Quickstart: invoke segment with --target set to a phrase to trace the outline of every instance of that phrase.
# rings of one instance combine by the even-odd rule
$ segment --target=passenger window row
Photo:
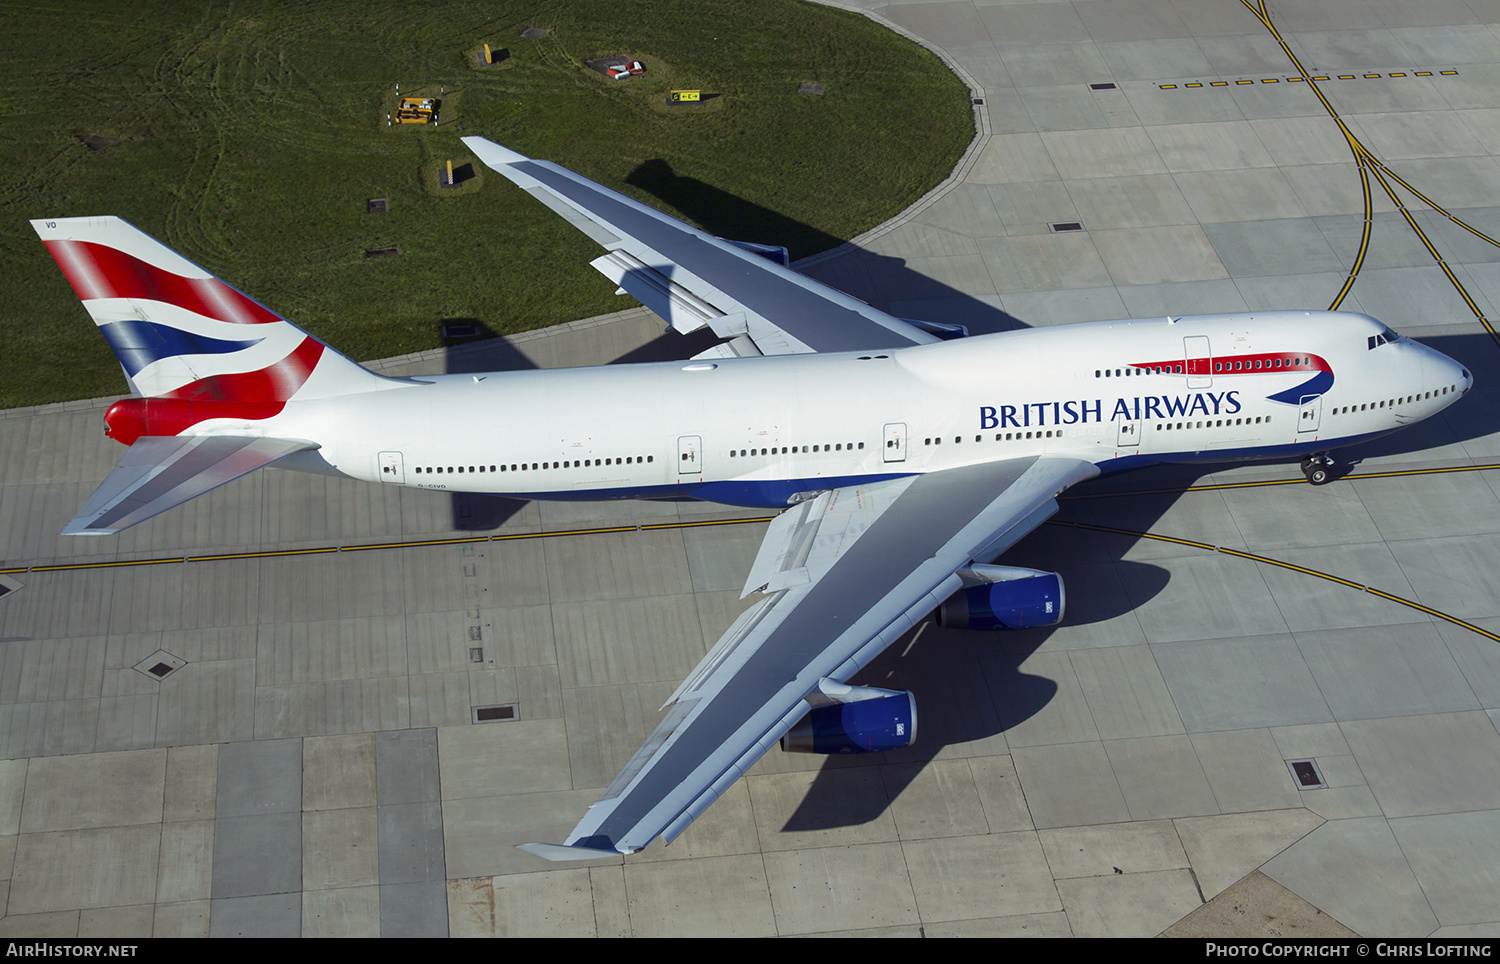
[[[1094,377],[1101,378],[1138,376],[1152,374],[1175,373],[1179,374],[1183,372],[1183,365],[1157,366],[1147,368],[1135,367],[1095,370]]]
[[[1269,358],[1256,358],[1239,361],[1229,361],[1215,362],[1214,372],[1231,372],[1305,367],[1312,366],[1311,358],[1302,356],[1284,356]]]
[[[1215,361],[1213,367],[1214,373],[1220,373],[1291,368],[1306,368],[1312,365],[1311,356],[1273,356],[1235,361]],[[1095,370],[1094,378],[1123,377],[1165,373],[1174,374],[1182,374],[1184,369],[1184,365],[1168,365],[1170,366],[1134,367]],[[1202,363],[1208,359],[1193,359]]]
[[[817,445],[787,446],[763,448],[731,449],[728,454],[730,458],[762,456],[782,454],[795,454],[862,450],[866,447],[864,442],[855,442]]]
[[[1155,431],[1189,430],[1194,429],[1213,428],[1268,423],[1272,421],[1271,415],[1262,417],[1210,420],[1194,422],[1162,423],[1158,422],[1155,426]]]
[[[1007,441],[1062,437],[1064,432],[1060,429],[1055,430],[1018,432],[995,433],[994,441]],[[930,437],[923,440],[925,445],[929,446],[942,444],[942,437]],[[961,444],[964,436],[955,436],[952,444]],[[983,442],[983,434],[975,434],[974,442]]]
[[[1453,385],[1434,391],[1392,399],[1332,408],[1332,414],[1337,415],[1393,407],[1400,404],[1440,397],[1458,389]]]
[[[435,467],[419,467],[414,470],[416,474],[433,474],[496,473],[535,471],[612,465],[654,463],[654,456],[582,460],[567,460],[563,461],[482,465]]]

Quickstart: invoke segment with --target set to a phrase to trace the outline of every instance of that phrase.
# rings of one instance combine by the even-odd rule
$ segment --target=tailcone
[[[287,403],[280,401],[200,401],[164,398],[131,398],[118,401],[111,405],[105,415],[106,436],[129,447],[143,436],[175,436],[200,423],[212,419],[230,419],[246,421],[267,419],[280,413]]]

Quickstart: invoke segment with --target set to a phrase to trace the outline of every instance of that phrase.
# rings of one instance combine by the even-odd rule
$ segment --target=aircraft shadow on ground
[[[878,758],[838,757],[828,759],[784,829],[794,831],[858,825],[879,817],[921,771],[951,745],[995,738],[1039,714],[1058,693],[1057,682],[1021,668],[1056,630],[1045,629],[1006,634],[945,631],[925,621],[854,678],[854,682],[917,693],[921,733],[914,747]],[[1010,551],[1002,563],[1058,570],[1073,589],[1067,625],[1103,623],[1144,605],[1163,590],[1171,577],[1165,568],[1124,559],[1139,538],[1043,526]],[[1339,470],[1346,473],[1365,459],[1428,451],[1494,434],[1500,389],[1500,351],[1487,333],[1426,337],[1419,340],[1466,365],[1475,376],[1475,390],[1438,417],[1339,453]],[[788,247],[793,253],[837,248],[841,240],[692,178],[677,176],[665,161],[643,163],[627,180],[717,236]],[[1029,327],[1003,311],[906,268],[902,260],[854,250],[808,274],[883,309],[891,301],[940,300],[948,314],[936,320],[965,324],[973,335]],[[1131,495],[1129,490],[1185,488],[1206,475],[1249,462],[1158,465],[1077,488],[1074,494],[1120,488],[1119,497],[1067,500],[1057,519],[1092,522],[1149,532],[1181,495]],[[525,353],[501,338],[479,347],[461,344],[450,353],[449,372],[519,371],[538,367]],[[454,528],[471,531],[496,529],[524,505],[522,501],[482,495],[454,495]],[[685,337],[668,331],[613,363],[679,360],[703,350],[715,341],[706,330]],[[842,771],[879,762],[884,793],[850,793]],[[1092,561],[1079,563],[1063,548],[1081,538],[1092,541]],[[1104,592],[1092,591],[1101,579],[1113,582]],[[460,319],[483,330],[482,321]]]
[[[1054,633],[1049,629],[1003,635],[945,631],[925,622],[863,671],[856,683],[915,691],[927,722],[917,745],[879,761],[919,765],[883,769],[887,794],[851,794],[829,774],[874,761],[856,758],[831,758],[786,826],[787,831],[860,824],[879,815],[917,773],[950,744],[996,737],[1040,712],[1058,692],[1055,681],[1021,671],[1022,663]],[[1476,378],[1475,390],[1440,416],[1339,453],[1340,470],[1345,473],[1366,459],[1421,452],[1494,434],[1500,389],[1500,352],[1487,333],[1425,337],[1420,341],[1467,365]],[[626,179],[717,236],[785,246],[795,253],[836,248],[841,240],[692,178],[676,175],[664,161],[648,161]],[[1029,327],[1012,315],[906,268],[904,261],[855,250],[809,274],[880,308],[892,301],[941,300],[952,313],[931,320],[958,321],[977,334]],[[1111,567],[1120,589],[1114,596],[1073,595],[1070,626],[1111,619],[1146,603],[1166,586],[1169,576],[1165,569],[1122,558],[1138,538],[1098,534],[1092,537],[1110,548],[1107,559],[1090,565]],[[1179,496],[1164,494],[1068,502],[1059,516],[1148,532]],[[1154,466],[1103,482],[1124,489],[1179,488],[1195,484],[1203,475],[1250,463],[1230,462]],[[454,525],[459,530],[491,530],[505,523],[525,502],[492,496],[454,495]],[[538,367],[522,351],[498,339],[492,351],[465,347],[451,355],[449,372],[512,371]],[[618,363],[676,360],[689,357],[714,343],[707,331],[684,337],[669,331],[614,361]],[[1069,541],[1057,527],[1044,526],[1008,553],[1007,564],[1056,569],[1069,579],[1068,559],[1048,560],[1047,546]],[[972,700],[948,697],[967,694],[981,677],[989,689]],[[974,660],[982,661],[984,671],[976,678]]]
[[[925,768],[951,746],[993,739],[1034,717],[1058,694],[1056,681],[1022,668],[1057,630],[1051,628],[1010,633],[945,631],[928,622],[905,636],[850,681],[862,685],[913,691],[918,702],[918,740],[911,748],[879,756],[830,757],[783,830],[802,831],[859,825],[879,817]],[[1162,567],[1126,559],[1141,537],[1042,525],[1005,554],[1002,564],[1059,571],[1069,591],[1065,627],[1103,623],[1144,606],[1167,586],[1171,575]],[[1488,334],[1431,337],[1421,341],[1466,365],[1476,378],[1475,389],[1439,416],[1337,454],[1345,472],[1367,459],[1422,453],[1494,434],[1498,426],[1494,398],[1500,395],[1500,351]],[[1063,497],[1055,521],[1105,525],[1138,532],[1151,532],[1191,485],[1214,473],[1253,462],[1156,465],[1079,485]],[[882,792],[851,792],[845,769],[881,763]],[[1208,538],[1197,532],[1163,533],[1187,539]],[[1293,461],[1286,475],[1296,478]]]
[[[539,367],[516,345],[495,331],[482,319],[470,317],[443,318],[439,322],[439,331],[444,343],[444,372],[448,374],[461,374],[534,370]]]
[[[880,755],[854,755],[829,758],[782,829],[787,832],[855,826],[877,819],[932,762],[942,757],[950,746],[981,744],[997,738],[1041,713],[1059,692],[1056,680],[1022,667],[1057,631],[1057,627],[1011,632],[943,630],[930,619],[900,639],[851,680],[855,684],[913,692],[917,703],[918,735],[912,747]],[[1153,599],[1167,586],[1171,574],[1162,567],[1123,558],[1137,542],[1137,538],[1042,526],[998,560],[1001,564],[1055,570],[1062,574],[1069,598],[1064,627],[1100,624],[1124,616]],[[1135,507],[1128,524],[1149,528],[1176,501],[1177,495],[1165,495]],[[849,792],[847,768],[878,766],[883,792]],[[992,755],[1008,753],[1009,747],[1002,744]]]
[[[952,746],[974,746],[1000,737],[1041,713],[1059,692],[1058,681],[1024,666],[1036,651],[1043,649],[1059,627],[1010,632],[942,630],[930,619],[898,641],[851,680],[854,684],[913,691],[918,707],[918,737],[912,747],[878,756],[855,755],[828,759],[806,796],[782,828],[786,832],[854,826],[879,818],[921,773]],[[1068,599],[1063,628],[1105,624],[1145,606],[1168,586],[1171,572],[1161,566],[1126,559],[1141,538],[1043,524],[999,558],[999,564],[1058,571],[1063,577]],[[1074,487],[1054,520],[1097,524],[1150,532],[1185,493],[1175,490],[1135,496],[1134,490],[1183,489],[1222,465],[1161,465]],[[883,792],[850,792],[846,770],[854,766],[878,766]],[[1009,743],[999,745],[992,755],[1009,753]],[[1133,483],[1111,492],[1124,478]],[[1173,533],[1191,539],[1195,533]]]
[[[676,174],[665,160],[656,159],[643,162],[626,179],[626,183],[649,193],[673,209],[685,220],[718,237],[786,247],[794,260],[838,248],[845,240],[695,179]],[[925,320],[965,325],[972,334],[1023,329],[1030,326],[1003,310],[906,267],[905,260],[851,247],[837,258],[807,268],[807,276],[883,310],[890,310],[890,302],[942,300],[942,317],[921,317]]]
[[[1422,337],[1418,331],[1412,333],[1417,340],[1463,364],[1474,375],[1474,386],[1467,395],[1437,416],[1387,436],[1345,450],[1337,456],[1350,465],[1356,465],[1364,459],[1418,452],[1448,444],[1469,442],[1495,433],[1500,426],[1500,360],[1500,348],[1487,333]]]

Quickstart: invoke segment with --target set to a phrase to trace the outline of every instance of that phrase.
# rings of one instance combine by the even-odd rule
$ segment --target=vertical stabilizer
[[[369,371],[118,217],[91,217],[31,221],[34,227],[117,356],[134,395],[197,402],[251,403],[260,405],[370,391],[402,384]]]

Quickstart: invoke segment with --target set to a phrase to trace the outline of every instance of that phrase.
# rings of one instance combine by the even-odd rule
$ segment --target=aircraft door
[[[887,423],[884,427],[883,460],[886,463],[905,462],[907,439],[906,423]]]
[[[1299,434],[1315,432],[1319,429],[1321,412],[1322,395],[1302,396],[1299,406],[1298,431]]]
[[[701,436],[683,436],[678,439],[678,458],[679,474],[699,475],[703,473]]]
[[[403,455],[399,452],[381,452],[378,456],[380,467],[380,481],[385,483],[398,484],[404,484]]]
[[[1208,388],[1212,386],[1212,358],[1209,338],[1205,336],[1189,336],[1184,338],[1185,362],[1185,372],[1187,376],[1187,387],[1191,389]]]
[[[1140,420],[1132,420],[1119,423],[1117,448],[1136,447],[1139,443],[1139,436]]]

